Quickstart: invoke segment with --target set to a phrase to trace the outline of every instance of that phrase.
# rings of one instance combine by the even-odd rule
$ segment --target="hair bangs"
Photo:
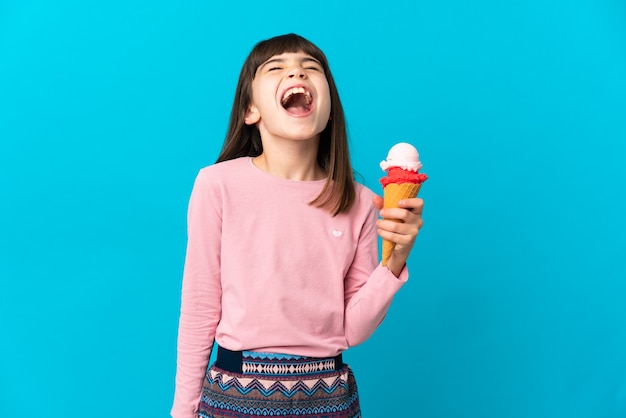
[[[306,39],[296,34],[293,33],[275,37],[258,43],[251,52],[248,62],[248,70],[253,79],[257,70],[261,65],[274,56],[286,53],[293,53],[302,52],[314,58],[320,62],[327,73],[328,71],[328,62],[323,52],[315,45]]]

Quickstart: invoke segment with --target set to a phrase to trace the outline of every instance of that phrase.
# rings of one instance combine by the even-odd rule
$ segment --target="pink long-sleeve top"
[[[196,178],[188,209],[188,243],[183,278],[175,394],[171,415],[175,418],[195,418],[203,381],[214,341],[227,349],[270,352],[317,357],[330,357],[366,340],[383,320],[394,295],[409,277],[406,267],[398,278],[379,264],[376,225],[377,211],[371,201],[373,192],[357,183],[357,200],[350,212],[333,217],[329,212],[307,204],[320,193],[325,181],[294,181],[273,176],[257,168],[248,156],[203,168]]]

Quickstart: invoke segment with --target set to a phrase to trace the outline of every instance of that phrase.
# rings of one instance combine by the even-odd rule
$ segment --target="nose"
[[[302,67],[300,66],[295,66],[288,70],[288,77],[291,78],[298,78],[302,79],[306,78],[306,73]]]

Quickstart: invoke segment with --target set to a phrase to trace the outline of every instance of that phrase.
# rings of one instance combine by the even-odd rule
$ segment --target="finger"
[[[399,250],[403,247],[411,247],[414,242],[416,238],[416,234],[407,234],[396,232],[391,231],[383,228],[378,228],[378,235],[382,238],[396,244],[396,249]]]
[[[404,211],[410,214],[407,217],[410,219],[407,221],[399,220],[391,218],[379,219],[377,222],[377,227],[391,232],[398,233],[406,235],[413,235],[417,236],[424,223],[422,217],[418,215],[414,215],[407,211]]]
[[[417,220],[416,222],[412,223],[395,222],[394,220],[378,219],[377,224],[378,228],[387,232],[410,237],[415,237],[418,233],[421,226],[421,220]]]
[[[422,216],[419,212],[414,212],[408,209],[398,208],[388,208],[380,210],[381,217],[385,219],[394,219],[399,220],[403,222],[407,222],[411,223],[416,221],[416,217]]]
[[[404,199],[398,202],[398,207],[407,209],[416,214],[422,213],[423,209],[424,203],[423,199],[419,198],[412,198],[408,199]]]

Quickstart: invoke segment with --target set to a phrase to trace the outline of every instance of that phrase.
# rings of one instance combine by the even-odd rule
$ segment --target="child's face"
[[[252,101],[246,114],[245,123],[249,125],[256,124],[264,141],[272,138],[277,139],[304,140],[319,138],[319,134],[324,130],[329,120],[331,107],[329,86],[322,66],[317,60],[306,54],[299,52],[297,53],[285,53],[274,56],[259,66],[252,82]]]

